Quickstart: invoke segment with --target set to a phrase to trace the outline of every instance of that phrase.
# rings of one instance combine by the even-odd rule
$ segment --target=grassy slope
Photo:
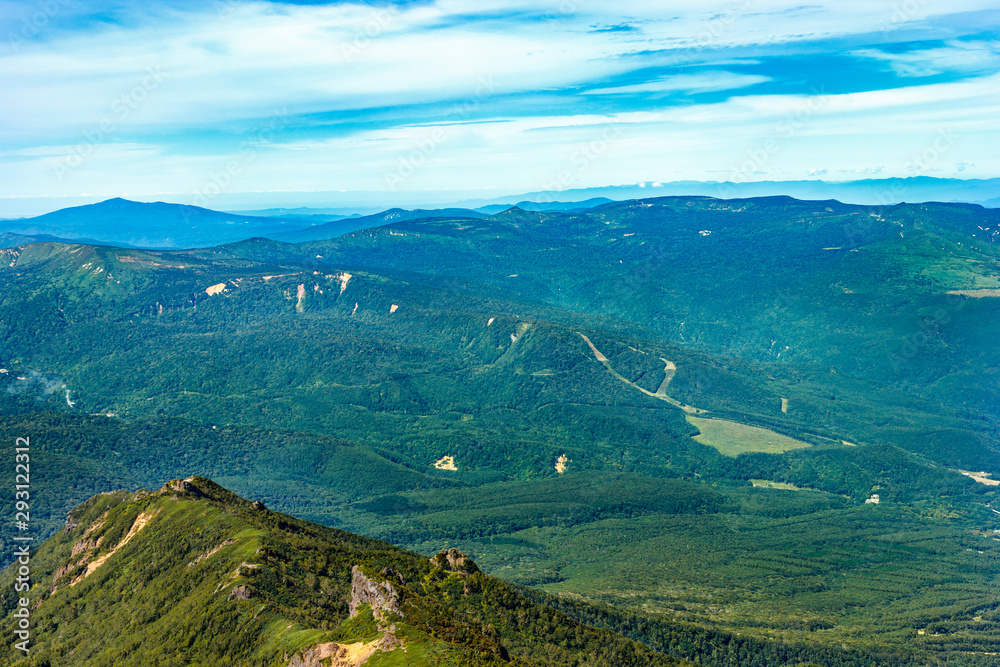
[[[777,454],[810,446],[809,444],[768,430],[725,420],[696,418],[688,416],[688,420],[699,429],[700,434],[694,438],[699,442],[713,447],[726,456],[735,457],[744,452],[753,452]]]
[[[379,542],[259,509],[203,478],[173,482],[156,493],[114,493],[94,497],[71,514],[72,524],[33,554],[33,650],[28,661],[18,660],[19,652],[8,646],[0,660],[1,664],[148,665],[279,665],[299,650],[324,642],[347,644],[376,639],[393,623],[406,648],[381,657],[373,664],[540,665],[576,664],[583,655],[594,665],[664,665],[677,663],[606,631],[588,629],[550,609],[533,604],[499,582],[480,573],[454,574],[433,565],[426,559]],[[389,577],[400,595],[400,610],[377,624],[370,614],[348,619],[351,567],[360,566],[371,578]],[[2,574],[4,590],[12,590],[13,569]],[[230,598],[233,589],[249,591],[249,599]],[[9,593],[2,598],[8,612],[14,603]]]

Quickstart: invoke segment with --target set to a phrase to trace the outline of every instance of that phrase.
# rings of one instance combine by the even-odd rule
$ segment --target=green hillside
[[[432,561],[389,545],[268,511],[262,504],[245,501],[204,478],[171,481],[157,492],[113,493],[96,496],[70,513],[65,528],[32,555],[32,635],[27,658],[16,647],[5,647],[0,664],[49,665],[265,665],[318,664],[310,661],[345,654],[373,665],[576,665],[667,665],[680,663],[606,631],[584,627],[556,610],[535,604],[500,582],[482,574],[471,561],[455,551],[445,552]],[[5,614],[19,607],[13,596],[5,592],[2,599]],[[9,570],[2,576],[3,591],[13,590],[13,572]]]

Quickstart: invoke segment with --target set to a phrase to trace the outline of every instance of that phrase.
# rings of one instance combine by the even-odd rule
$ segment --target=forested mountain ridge
[[[71,512],[62,531],[33,553],[32,633],[27,654],[10,645],[0,655],[0,664],[49,665],[318,665],[332,658],[337,665],[358,665],[370,658],[380,664],[465,666],[590,664],[616,666],[678,665],[682,663],[609,632],[585,627],[559,612],[530,601],[496,579],[485,576],[461,553],[449,549],[430,560],[383,543],[271,512],[260,503],[247,502],[202,477],[171,481],[158,491],[116,492],[96,496]],[[18,607],[11,570],[3,575],[3,610],[6,615]]]

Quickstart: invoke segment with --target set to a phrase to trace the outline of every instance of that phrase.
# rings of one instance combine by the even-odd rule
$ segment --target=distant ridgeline
[[[76,645],[100,665],[131,652],[164,614],[156,595],[176,595],[177,615],[159,626],[164,646],[198,646],[197,629],[212,628],[234,639],[252,618],[262,638],[232,664],[311,664],[319,644],[380,646],[385,661],[396,638],[431,661],[504,660],[500,647],[525,664],[563,664],[594,652],[609,664],[629,664],[595,649],[587,629],[560,634],[533,624],[521,651],[502,609],[556,607],[566,617],[608,628],[665,654],[708,664],[990,664],[1000,650],[1000,436],[1000,211],[971,205],[920,204],[868,207],[776,197],[734,200],[671,197],[597,204],[581,212],[525,210],[392,219],[333,238],[290,243],[260,238],[202,249],[157,251],[47,241],[0,250],[0,425],[4,442],[31,439],[31,519],[38,538],[56,536],[31,559],[46,566],[32,591],[39,651],[51,649],[53,666]],[[370,620],[349,620],[352,566],[403,573],[401,586],[444,615],[414,622],[409,640]],[[170,493],[100,496],[83,507],[108,512],[104,529],[64,528],[66,513],[98,492],[154,487],[193,475],[205,476],[271,509],[216,510],[225,492],[198,480],[199,497]],[[467,627],[461,576],[440,590],[427,558],[453,546],[511,586],[470,603]],[[384,559],[338,556],[335,569],[309,564],[338,540],[371,541],[311,526],[312,547],[272,537],[301,519],[348,530],[423,554],[421,559],[383,543]],[[80,592],[98,584],[101,591],[147,591],[118,598],[137,625],[115,641],[82,631],[106,604]],[[213,518],[173,541],[144,542],[176,507],[208,507]],[[210,555],[161,586],[149,584],[228,541],[216,554],[240,559],[209,576]],[[283,542],[267,565],[240,550],[255,540]],[[13,523],[0,525],[5,563],[13,561]],[[639,657],[646,649],[609,634],[608,645]],[[272,597],[228,598],[234,582]],[[15,499],[7,497],[1,510],[13,518]],[[510,595],[516,606],[488,611]]]

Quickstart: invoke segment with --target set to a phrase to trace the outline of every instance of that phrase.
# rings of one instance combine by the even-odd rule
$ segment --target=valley
[[[72,508],[98,492],[159,488],[168,480],[198,475],[289,515],[374,538],[429,556],[456,546],[485,572],[544,596],[572,617],[597,618],[648,643],[682,630],[688,638],[668,650],[673,658],[709,660],[691,636],[708,631],[805,646],[799,663],[839,650],[836,664],[900,663],[987,665],[998,646],[1000,547],[993,480],[1000,476],[996,300],[962,294],[1000,273],[1000,250],[989,240],[967,244],[976,226],[994,227],[1000,213],[977,207],[925,203],[871,208],[777,197],[743,200],[673,197],[601,204],[577,213],[511,210],[483,217],[415,218],[298,245],[258,238],[204,249],[156,251],[41,242],[17,248],[0,268],[0,377],[0,429],[8,439],[32,434],[40,522],[54,535]],[[724,651],[705,664],[735,664]],[[629,613],[648,619],[641,634]]]

